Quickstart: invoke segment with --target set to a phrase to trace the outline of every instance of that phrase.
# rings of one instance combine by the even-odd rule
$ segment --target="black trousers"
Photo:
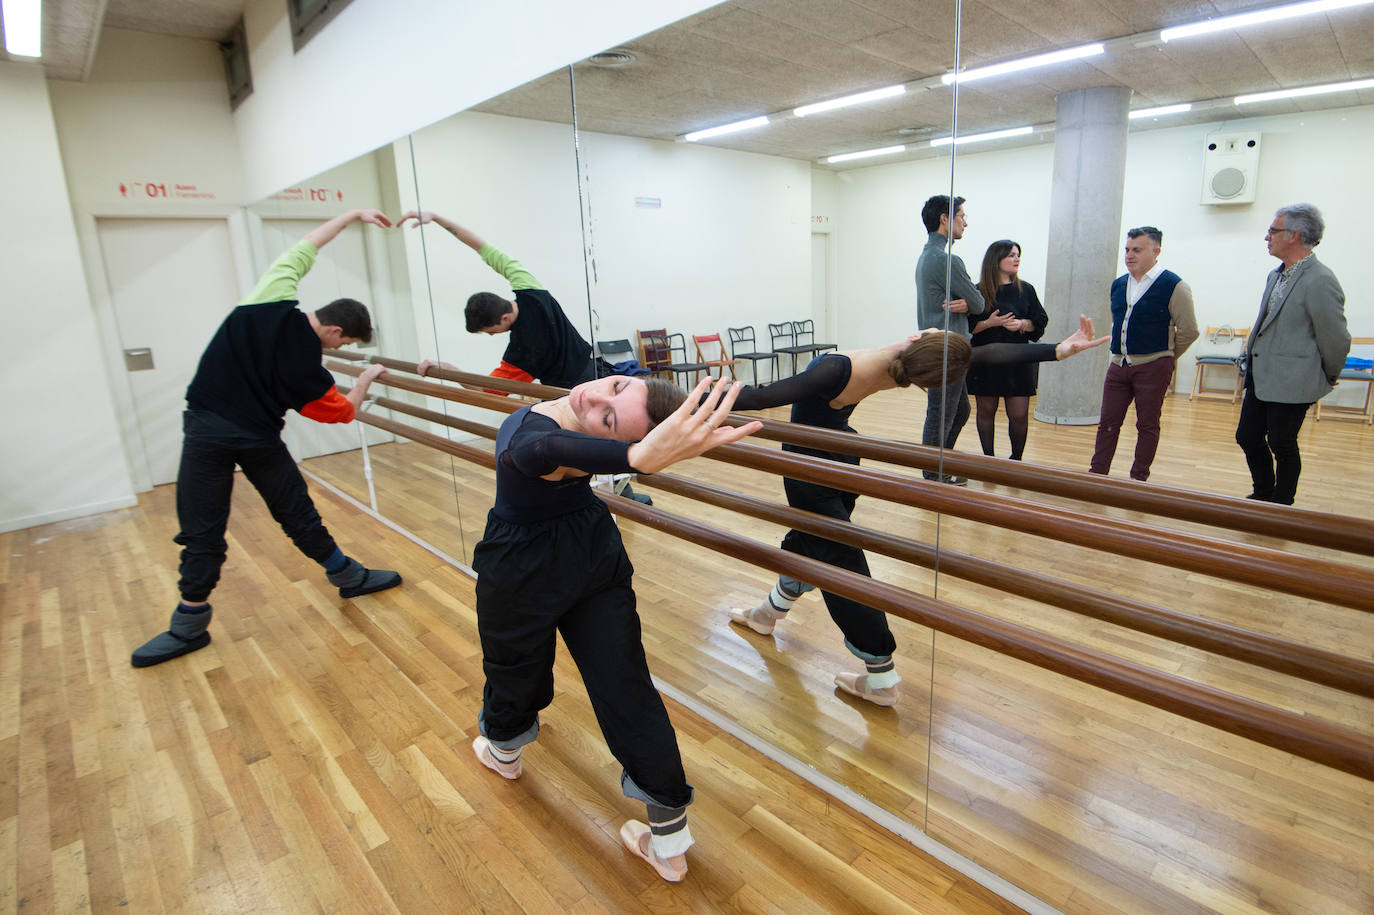
[[[176,500],[180,532],[174,541],[182,546],[180,565],[180,594],[185,601],[205,601],[217,583],[228,548],[224,537],[229,517],[235,465],[239,467],[264,500],[274,518],[303,554],[321,564],[335,552],[335,542],[324,526],[296,464],[281,439],[246,430],[213,413],[187,409],[183,419],[184,438],[177,482]]]
[[[1258,499],[1286,505],[1293,505],[1301,469],[1301,462],[1297,438],[1311,404],[1293,404],[1262,401],[1255,395],[1252,372],[1248,376],[1235,438],[1243,451],[1252,476],[1253,496]]]
[[[569,515],[530,524],[511,524],[490,513],[484,537],[474,550],[478,623],[486,678],[480,724],[482,733],[496,745],[511,749],[535,739],[539,712],[553,701],[555,634],[559,632],[581,675],[598,722],[610,750],[636,785],[662,807],[686,807],[693,791],[686,780],[674,729],[648,671],[632,582],[633,569],[609,511],[599,502]]]
[[[891,657],[896,647],[885,613],[851,599],[826,591],[821,592],[831,618],[840,629],[849,645],[874,658]],[[865,554],[860,549],[797,530],[789,530],[781,545],[782,549],[866,576],[871,577]],[[849,522],[857,498],[855,494],[784,477],[784,489],[789,506]]]

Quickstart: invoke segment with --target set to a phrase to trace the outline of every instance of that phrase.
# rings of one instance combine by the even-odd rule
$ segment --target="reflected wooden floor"
[[[894,624],[904,691],[895,713],[858,705],[832,688],[833,673],[853,666],[817,595],[806,596],[771,640],[726,624],[728,607],[759,600],[772,576],[737,561],[629,523],[622,528],[634,562],[651,665],[660,677],[1056,906],[1071,912],[1291,911],[1368,913],[1374,910],[1374,885],[1365,862],[1374,859],[1374,786],[897,620]],[[854,516],[859,523],[1083,583],[1343,653],[1374,660],[1374,632],[1369,615],[1032,537],[863,499]],[[1374,703],[924,570],[870,555],[874,576],[1235,693],[1365,730],[1374,730]],[[1248,491],[1248,473],[1233,440],[1237,406],[1173,398],[1166,407],[1154,481],[1239,495]],[[1357,424],[1308,421],[1301,438],[1305,466],[1299,505],[1360,515],[1373,505],[1374,436]],[[888,391],[856,410],[854,425],[866,434],[909,440],[919,439],[924,397]],[[1027,459],[1082,469],[1090,456],[1096,428],[1032,424]],[[379,502],[409,503],[435,460],[414,446],[398,445],[409,456],[389,458],[395,476],[377,480]],[[684,476],[779,500],[777,479],[701,458],[680,468]],[[772,543],[781,529],[655,492],[656,504]],[[483,473],[460,468],[456,509],[469,552],[482,511]],[[1333,551],[1170,521],[1176,528],[1358,563]],[[1123,477],[1135,442],[1130,426],[1122,433],[1115,473]],[[316,472],[331,478],[357,459],[313,461]],[[1087,507],[1111,517],[1143,517],[1108,506]],[[461,526],[452,518],[441,535],[456,543]],[[978,447],[971,424],[962,437],[964,451]],[[1006,451],[1005,422],[999,416],[998,449]],[[1036,499],[1010,487],[988,489]]]
[[[291,913],[608,912],[1009,912],[1013,907],[867,821],[683,708],[668,703],[696,789],[689,880],[669,886],[619,846],[618,827],[643,809],[619,793],[619,769],[605,748],[573,664],[559,651],[557,695],[520,782],[506,782],[478,765],[470,753],[483,680],[469,578],[326,492],[316,499],[343,549],[379,566],[404,570],[405,587],[352,601],[339,600],[316,566],[292,550],[249,487],[239,486],[209,648],[141,672],[128,667],[130,650],[163,627],[175,595],[173,491],[167,486],[145,495],[135,508],[0,536],[0,912]]]

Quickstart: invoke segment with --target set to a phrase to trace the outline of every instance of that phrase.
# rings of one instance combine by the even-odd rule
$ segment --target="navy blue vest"
[[[1169,303],[1175,288],[1182,279],[1167,268],[1155,280],[1132,308],[1126,335],[1130,354],[1146,354],[1169,350],[1169,330],[1171,323]],[[1129,274],[1117,278],[1110,288],[1110,305],[1113,318],[1112,336],[1110,344],[1111,353],[1122,355],[1120,342],[1123,324],[1127,311],[1126,290]]]

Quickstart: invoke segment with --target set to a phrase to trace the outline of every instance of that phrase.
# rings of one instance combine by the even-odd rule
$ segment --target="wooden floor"
[[[474,765],[467,750],[482,682],[467,578],[319,489],[320,509],[346,550],[405,573],[407,587],[356,601],[338,601],[313,564],[291,551],[253,495],[240,486],[211,648],[147,672],[127,668],[127,652],[163,625],[175,586],[171,494],[163,487],[130,510],[0,536],[0,911],[27,910],[232,911],[696,910],[701,911],[998,911],[1000,903],[670,702],[690,777],[698,789],[689,881],[666,886],[615,845],[615,828],[636,806],[624,800],[574,670],[560,655],[559,693],[521,783],[504,783]],[[833,690],[833,673],[856,668],[816,595],[805,597],[772,640],[727,625],[728,606],[759,600],[769,573],[626,522],[651,668],[668,682],[1063,911],[1374,913],[1374,785],[895,620],[903,695],[895,711],[858,704]],[[858,522],[1322,647],[1374,660],[1374,621],[1364,614],[863,499]],[[876,557],[874,576],[1233,692],[1374,733],[1374,703]],[[460,559],[470,553],[491,500],[490,475],[409,443],[371,449],[379,510]],[[1249,478],[1233,440],[1236,407],[1175,399],[1167,405],[1155,481],[1244,494]],[[1304,427],[1301,506],[1365,515],[1374,501],[1374,436],[1365,426],[1327,420]],[[925,398],[897,391],[871,398],[853,418],[861,433],[918,438]],[[1027,459],[1085,467],[1095,429],[1032,425]],[[777,479],[699,458],[681,472],[716,485],[781,499]],[[775,543],[781,530],[658,493],[655,504]],[[356,453],[307,461],[309,470],[366,502],[368,489]],[[1123,432],[1117,473],[1125,473],[1133,438]],[[1277,545],[1259,538],[1211,532],[1214,537]]]
[[[291,549],[249,486],[239,485],[235,498],[228,562],[214,600],[213,644],[198,653],[143,671],[129,667],[129,651],[165,626],[176,592],[173,488],[147,493],[134,508],[0,536],[0,913],[155,912],[199,913],[698,912],[1011,912],[1015,908],[855,813],[670,701],[689,776],[697,788],[689,880],[669,886],[619,846],[618,827],[644,808],[619,793],[619,768],[606,750],[574,666],[560,650],[557,695],[519,783],[506,782],[475,763],[470,750],[483,684],[470,578],[322,490],[315,499],[345,551],[405,572],[405,587],[350,601],[340,600],[315,565]]]

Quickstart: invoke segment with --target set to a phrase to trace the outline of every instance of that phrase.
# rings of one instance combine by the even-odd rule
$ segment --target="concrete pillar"
[[[1058,342],[1077,328],[1080,313],[1092,319],[1098,335],[1110,333],[1109,285],[1123,271],[1121,226],[1130,90],[1119,86],[1069,91],[1058,97],[1044,303],[1051,318],[1043,341]],[[1109,351],[1105,345],[1062,363],[1042,366],[1034,417],[1043,422],[1074,425],[1097,424],[1100,413],[1102,387]]]

